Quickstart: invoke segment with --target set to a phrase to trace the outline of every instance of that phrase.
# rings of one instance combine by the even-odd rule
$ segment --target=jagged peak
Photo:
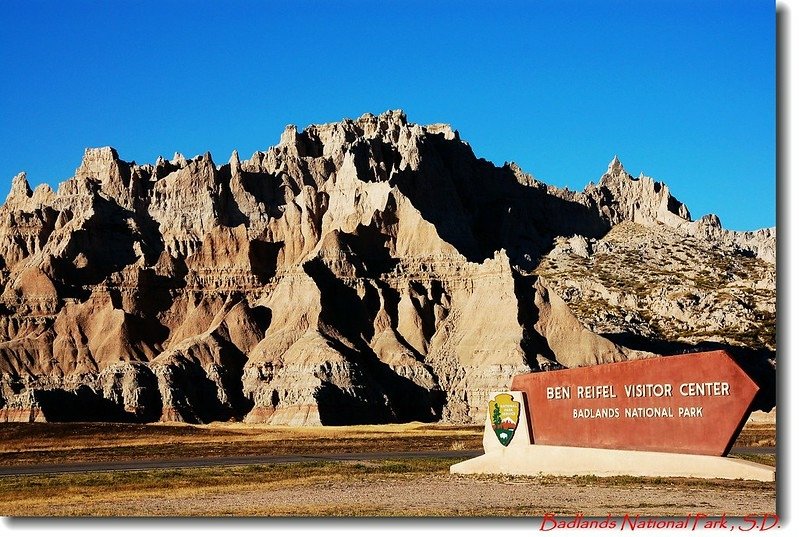
[[[188,163],[184,155],[179,152],[175,152],[173,157],[170,162],[173,166],[185,167]]]
[[[393,110],[388,110],[380,114],[378,117],[388,119],[393,119],[399,122],[407,123],[407,116],[405,112],[401,109],[395,109]]]
[[[460,140],[460,136],[458,131],[453,129],[450,124],[442,123],[435,123],[426,126],[426,132],[433,134],[443,134],[446,140]]]
[[[384,121],[388,123],[396,123],[404,125],[407,125],[407,114],[401,109],[395,109],[393,110],[388,110],[379,114],[376,116],[371,113],[365,113],[356,119],[356,123],[367,123],[375,121]]]
[[[32,191],[27,180],[26,172],[23,171],[18,174],[12,179],[10,191],[6,199],[7,202],[13,199],[21,197],[30,198],[32,195]]]
[[[47,195],[55,193],[54,192],[52,188],[49,184],[45,183],[41,183],[34,189],[33,194],[34,196],[40,193],[44,195]]]
[[[525,171],[514,161],[504,162],[503,167],[511,171],[517,179],[519,181],[523,184],[540,187],[543,183],[537,179],[534,175]]]
[[[407,116],[403,110],[399,109],[388,110],[377,115],[370,112],[365,113],[355,119],[345,118],[336,122],[313,124],[308,125],[302,132],[324,132],[337,129],[342,127],[345,131],[360,130],[371,130],[384,131],[396,126],[408,126]],[[285,135],[295,139],[299,131],[295,125],[291,124],[287,125],[281,138],[281,144]],[[371,129],[366,128],[371,126]]]
[[[113,147],[107,146],[101,147],[85,148],[83,157],[80,166],[76,169],[75,176],[98,178],[98,175],[106,175],[112,163],[119,161],[119,157],[117,151]]]
[[[721,228],[722,227],[720,219],[717,215],[712,213],[702,216],[698,221],[700,224],[717,228]]]
[[[117,150],[110,146],[102,146],[104,147],[86,148],[85,147],[83,161],[89,160],[110,159],[116,160],[119,158]]]
[[[297,141],[298,131],[297,126],[293,124],[287,124],[284,130],[280,137],[279,146],[286,147],[290,147],[296,145]]]
[[[52,199],[55,193],[48,183],[42,183],[37,186],[33,191],[32,199],[36,202],[42,204],[52,204]]]
[[[617,155],[615,155],[609,164],[606,172],[608,175],[619,176],[624,174],[628,175],[623,165]]]

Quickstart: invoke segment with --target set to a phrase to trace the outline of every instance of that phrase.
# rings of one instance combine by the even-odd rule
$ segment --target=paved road
[[[21,466],[0,468],[0,476],[98,472],[208,467],[255,465],[321,461],[382,460],[417,458],[442,458],[465,459],[481,455],[484,451],[448,451],[381,452],[281,455],[275,455],[182,459],[142,460],[115,462],[85,462],[62,464]]]
[[[339,453],[331,454],[274,455],[184,459],[148,460],[113,462],[85,462],[66,464],[21,466],[0,468],[0,476],[8,476],[121,471],[209,467],[239,466],[265,464],[277,464],[320,461],[384,460],[418,458],[441,458],[464,459],[480,456],[484,451],[450,451],[443,451]],[[776,447],[742,447],[732,449],[732,454],[776,454]]]

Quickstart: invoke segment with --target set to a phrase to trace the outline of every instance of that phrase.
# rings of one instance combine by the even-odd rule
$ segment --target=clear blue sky
[[[479,155],[500,164],[511,159],[544,182],[579,190],[600,176],[615,153],[633,175],[643,172],[667,183],[697,218],[710,211],[719,215],[725,227],[742,230],[775,225],[775,10],[773,2],[728,0],[457,2],[97,2],[4,1],[0,6],[0,201],[17,171],[27,170],[31,183],[59,183],[73,174],[85,147],[113,145],[123,159],[146,163],[178,151],[190,156],[210,150],[218,163],[226,162],[235,147],[243,157],[277,143],[285,124],[305,125],[402,107],[415,123],[450,122]]]

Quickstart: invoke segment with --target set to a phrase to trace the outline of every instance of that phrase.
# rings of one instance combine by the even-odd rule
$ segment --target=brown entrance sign
[[[653,358],[572,369],[519,375],[513,379],[512,390],[526,391],[534,444],[699,454],[725,456],[747,418],[749,409],[758,387],[724,350],[667,357]]]

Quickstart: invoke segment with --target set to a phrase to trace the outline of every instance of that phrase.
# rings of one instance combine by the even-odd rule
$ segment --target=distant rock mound
[[[499,167],[479,158],[449,125],[413,125],[400,110],[329,124],[286,128],[278,144],[243,161],[235,151],[226,164],[216,165],[209,153],[189,159],[181,155],[143,165],[122,161],[113,148],[87,149],[75,174],[54,192],[44,184],[32,191],[23,172],[15,178],[0,217],[0,420],[245,421],[287,425],[480,420],[488,391],[506,388],[513,374],[626,360],[659,351],[651,342],[662,336],[692,345],[707,340],[744,349],[743,356],[773,357],[775,231],[737,233],[724,230],[713,216],[691,222],[689,211],[663,185],[647,177],[631,178],[616,158],[598,183],[578,193],[547,186],[510,163]],[[707,252],[715,252],[708,277],[719,277],[722,263],[730,276],[724,289],[700,281]],[[642,258],[624,274],[641,288],[621,288],[622,274],[616,265],[638,252]],[[685,267],[655,248],[664,245],[684,251]],[[616,287],[602,278],[614,270]],[[673,261],[667,278],[664,257]]]

